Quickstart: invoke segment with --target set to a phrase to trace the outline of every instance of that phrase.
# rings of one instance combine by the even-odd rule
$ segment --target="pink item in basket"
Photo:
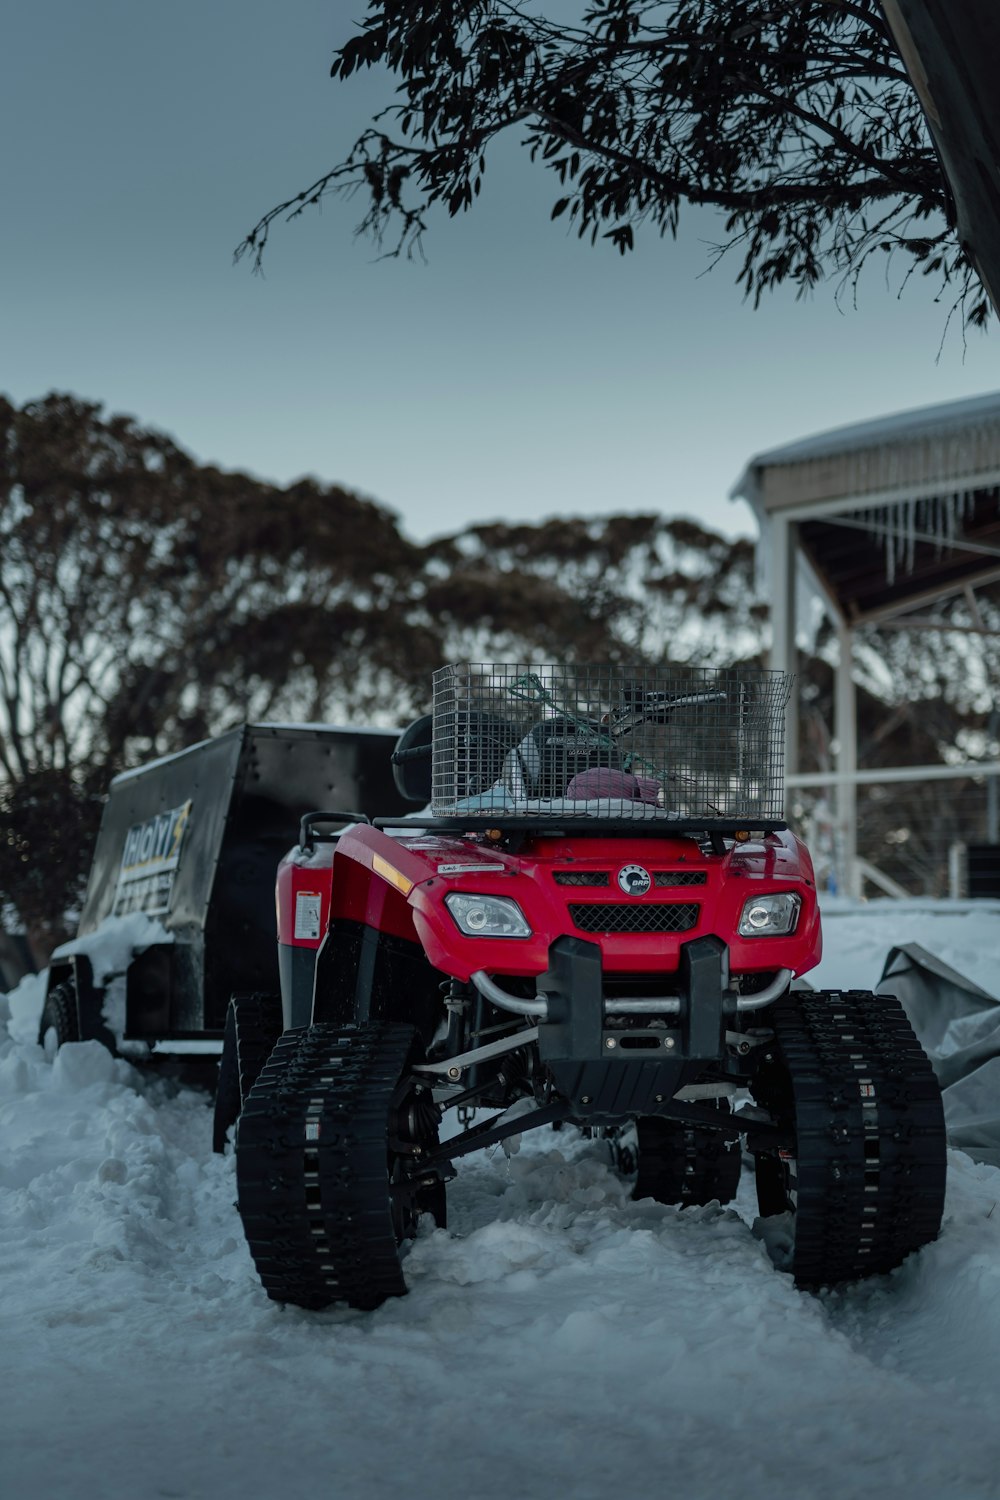
[[[567,785],[566,796],[569,800],[617,799],[624,800],[644,800],[639,779],[632,774],[608,768],[593,768],[575,775]]]
[[[662,788],[661,782],[654,777],[635,777],[638,787],[638,797],[645,803],[652,805],[660,805],[660,796]]]

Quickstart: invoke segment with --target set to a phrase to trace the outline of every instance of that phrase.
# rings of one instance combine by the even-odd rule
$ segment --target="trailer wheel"
[[[53,1060],[59,1047],[68,1042],[80,1041],[76,988],[72,979],[67,979],[52,989],[46,997],[40,1022],[38,1040],[49,1060]]]
[[[636,1119],[637,1155],[637,1175],[633,1193],[635,1199],[650,1197],[661,1204],[703,1205],[715,1200],[726,1204],[736,1196],[741,1172],[741,1156],[737,1141],[709,1127],[652,1116]],[[717,1104],[720,1120],[731,1115],[728,1100],[720,1100]]]

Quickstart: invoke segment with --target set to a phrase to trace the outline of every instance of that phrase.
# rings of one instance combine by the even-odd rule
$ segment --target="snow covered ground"
[[[450,1229],[424,1233],[408,1255],[410,1295],[371,1314],[285,1310],[267,1301],[252,1271],[235,1210],[234,1160],[211,1155],[208,1097],[153,1080],[89,1042],[63,1049],[52,1064],[32,1042],[39,987],[28,983],[0,1004],[12,1034],[0,1044],[0,1267],[4,1326],[0,1354],[0,1486],[5,1500],[218,1500],[316,1496],[462,1500],[657,1500],[661,1497],[818,1500],[870,1495],[882,1500],[960,1500],[1000,1496],[1000,1172],[953,1152],[943,1235],[890,1276],[818,1297],[795,1291],[752,1236],[752,1178],[744,1181],[737,1208],[684,1210],[631,1201],[608,1167],[603,1147],[567,1132],[537,1131],[509,1161],[501,1150],[467,1159],[450,1191]],[[819,985],[874,986],[892,944],[915,939],[997,994],[1000,924],[996,910],[830,905]]]

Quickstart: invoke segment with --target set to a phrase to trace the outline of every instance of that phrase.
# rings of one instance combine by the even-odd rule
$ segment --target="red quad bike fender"
[[[549,946],[558,936],[583,936],[569,909],[579,903],[634,907],[674,904],[688,908],[682,932],[618,933],[587,929],[585,934],[600,945],[605,973],[669,973],[680,967],[682,944],[713,933],[728,945],[731,972],[741,974],[788,968],[797,976],[815,967],[821,956],[821,935],[813,869],[805,844],[786,830],[734,845],[721,854],[705,853],[692,838],[621,839],[589,836],[532,839],[515,855],[454,835],[437,835],[423,829],[393,837],[374,827],[358,826],[343,834],[336,847],[329,918],[362,923],[422,947],[431,965],[463,982],[479,969],[495,975],[538,976],[549,967]],[[533,931],[527,938],[470,937],[462,934],[443,901],[450,891],[513,898]],[[739,937],[737,929],[746,901],[764,894],[790,891],[800,896],[801,906],[795,931],[787,936]],[[618,883],[618,872],[631,863],[677,881],[653,884],[644,896],[629,896]],[[608,885],[590,888],[560,883],[556,875],[607,872]]]

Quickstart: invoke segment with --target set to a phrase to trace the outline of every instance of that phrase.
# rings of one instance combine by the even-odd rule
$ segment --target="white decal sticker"
[[[298,892],[296,896],[294,930],[294,939],[299,940],[317,940],[320,936],[321,893],[312,892]]]
[[[505,866],[497,863],[449,863],[436,866],[438,875],[454,875],[474,872],[497,873],[504,873]]]

